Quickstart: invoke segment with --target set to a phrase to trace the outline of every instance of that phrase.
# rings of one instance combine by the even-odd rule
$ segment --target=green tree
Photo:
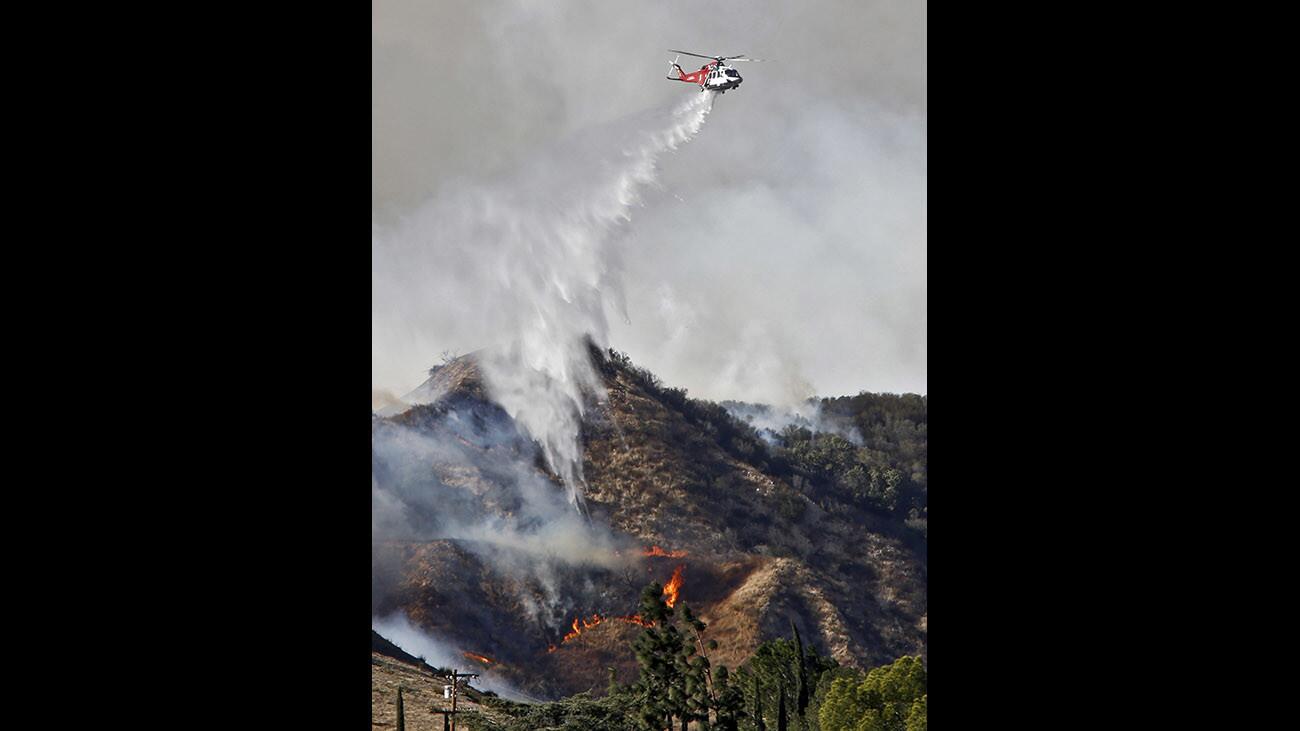
[[[682,715],[685,709],[684,680],[681,676],[678,659],[681,651],[682,636],[669,622],[674,612],[662,601],[662,585],[652,583],[643,590],[639,608],[640,617],[652,624],[638,635],[633,644],[639,668],[637,687],[644,698],[639,715],[641,726],[649,731],[658,731],[671,726],[674,717]]]
[[[855,684],[851,678],[840,677],[835,679],[818,712],[819,724],[822,731],[849,731],[857,726],[858,721],[865,715],[867,708],[855,695]]]
[[[710,662],[707,656],[707,647],[702,635],[707,625],[692,612],[687,604],[682,604],[682,618],[685,625],[693,634],[695,642],[684,643],[682,659],[685,666],[687,718],[698,722],[700,731],[708,731],[710,719],[710,711],[716,704],[717,699],[714,690]]]
[[[686,731],[693,722],[697,731],[708,731],[713,721],[713,713],[720,703],[708,655],[708,649],[716,649],[718,643],[711,641],[705,642],[703,634],[707,625],[694,614],[686,603],[681,605],[682,630],[673,622],[674,612],[662,600],[662,586],[653,582],[642,591],[639,615],[650,624],[637,637],[633,643],[640,671],[635,690],[644,701],[640,708],[639,718],[642,728],[659,731],[679,721],[681,730]]]
[[[809,647],[805,647],[801,657],[799,647],[801,640],[779,638],[763,643],[737,672],[745,678],[745,688],[752,686],[751,677],[759,679],[755,690],[747,690],[747,706],[753,706],[754,692],[763,695],[763,705],[774,710],[778,705],[778,695],[784,695],[786,708],[797,711],[799,700],[800,666],[803,666],[803,683],[810,695],[823,673],[838,666],[833,659],[819,655]],[[811,729],[815,724],[814,718],[801,719],[800,729]]]
[[[914,700],[906,719],[906,731],[927,731],[927,703],[928,695],[923,695],[921,698]]]
[[[396,707],[396,726],[399,731],[405,731],[404,712],[404,706],[402,693],[402,689],[399,685],[397,696]]]
[[[743,715],[744,696],[737,682],[732,682],[728,668],[724,665],[720,665],[715,675],[714,682],[717,699],[715,707],[715,730],[720,731],[738,731],[740,719]]]
[[[819,719],[819,712],[835,680],[841,678],[847,678],[855,683],[860,681],[864,675],[862,671],[849,667],[833,667],[820,673],[815,684],[815,690],[810,701],[810,709],[806,719],[810,731],[821,731]]]
[[[787,714],[785,702],[785,688],[783,684],[778,687],[778,702],[777,731],[788,731],[788,727]]]
[[[795,639],[797,655],[796,657],[798,689],[796,704],[796,713],[801,721],[801,725],[806,728],[804,720],[805,712],[809,702],[808,679],[806,669],[805,652],[801,637],[791,617],[790,624]]]
[[[686,661],[685,679],[686,683],[686,711],[683,715],[683,731],[686,731],[688,723],[693,721],[697,723],[697,728],[703,731],[707,731],[710,727],[710,712],[714,704],[710,697],[710,691],[706,673],[708,663],[707,659],[699,656],[695,656]]]
[[[849,675],[834,679],[818,712],[820,731],[910,731],[908,723],[925,724],[926,673],[919,657],[902,657],[890,665],[874,668],[863,676]]]

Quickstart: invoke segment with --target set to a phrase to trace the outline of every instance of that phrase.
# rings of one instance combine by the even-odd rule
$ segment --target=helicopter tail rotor
[[[680,57],[680,53],[673,61],[669,62],[670,66],[668,80],[678,80],[685,74],[678,63]],[[677,77],[671,74],[676,71]]]

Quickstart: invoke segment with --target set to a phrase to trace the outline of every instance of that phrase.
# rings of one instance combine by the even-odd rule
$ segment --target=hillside
[[[630,640],[641,630],[632,617],[640,590],[650,581],[666,584],[680,566],[680,599],[709,623],[709,635],[720,643],[712,661],[736,667],[765,639],[788,635],[792,619],[807,641],[842,664],[865,668],[926,651],[924,398],[912,396],[827,400],[826,413],[858,425],[868,442],[861,445],[797,426],[775,439],[734,418],[723,406],[687,398],[618,354],[592,352],[607,393],[591,398],[582,433],[588,521],[579,520],[569,506],[550,507],[563,490],[503,410],[490,402],[472,357],[459,358],[433,370],[418,404],[390,417],[373,416],[376,524],[372,610],[376,617],[401,615],[468,659],[465,664],[535,697],[554,698],[588,690],[602,693],[612,666],[623,683],[636,678]],[[399,497],[402,511],[388,510]]]
[[[398,687],[402,689],[404,726],[409,731],[443,731],[442,715],[429,712],[433,708],[450,709],[451,701],[444,698],[444,671],[433,667],[404,651],[379,634],[372,631],[372,657],[371,676],[372,698],[372,728],[396,728],[396,706]],[[503,718],[492,709],[483,705],[484,695],[471,687],[464,690],[457,700],[457,710],[466,712],[461,718],[470,719],[478,716],[494,719]]]

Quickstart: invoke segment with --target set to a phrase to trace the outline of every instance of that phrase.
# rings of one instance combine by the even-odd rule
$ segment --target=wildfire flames
[[[681,588],[683,581],[682,573],[684,568],[684,564],[677,566],[670,580],[663,590],[663,595],[666,599],[666,603],[669,608],[674,607],[679,598]]]
[[[642,619],[638,614],[609,617],[596,613],[587,618],[575,617],[572,624],[572,630],[563,637],[560,644],[565,643],[577,637],[586,630],[593,628],[608,620],[614,620],[646,627],[652,627],[655,623]],[[550,645],[547,652],[553,652],[558,649],[558,645]]]
[[[470,652],[464,650],[463,656],[468,659],[473,660],[489,665],[494,664],[495,661],[485,656]]]
[[[580,627],[580,618],[575,617],[572,624],[572,631],[567,634],[562,638],[561,642],[566,642],[580,635],[584,629],[589,629],[597,626],[604,621],[603,617],[597,613],[592,615],[589,619],[582,619]]]
[[[636,624],[643,627],[653,627],[655,622],[642,619],[639,614],[630,615],[620,616],[615,619],[633,624]]]
[[[648,557],[657,557],[680,558],[687,557],[688,552],[684,550],[670,551],[666,551],[658,546],[654,545],[642,552],[642,555]]]
[[[609,620],[615,620],[644,627],[654,627],[654,622],[642,618],[639,614],[623,615],[609,617],[596,613],[586,618],[578,616],[573,619],[571,631],[564,635],[559,643],[548,646],[548,653],[554,653],[559,646],[579,636],[585,631],[593,628]],[[684,563],[677,566],[672,576],[663,591],[667,606],[672,608],[679,599],[683,580]],[[491,660],[466,652],[465,655],[491,663]],[[674,555],[678,553],[686,554],[682,552],[662,553],[655,555]],[[661,551],[656,545],[651,550]]]

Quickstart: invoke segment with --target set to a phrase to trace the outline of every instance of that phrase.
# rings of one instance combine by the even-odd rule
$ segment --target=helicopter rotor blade
[[[761,59],[742,57],[729,57],[724,60],[729,61],[761,62],[766,61],[765,59]]]
[[[672,49],[668,49],[670,52],[712,60],[716,60],[718,58],[715,56],[710,56],[688,52]]]

